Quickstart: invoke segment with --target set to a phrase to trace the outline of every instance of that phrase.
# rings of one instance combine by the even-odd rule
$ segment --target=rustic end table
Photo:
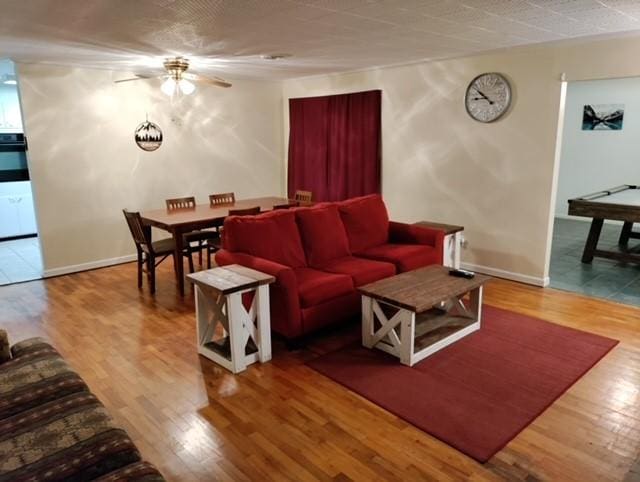
[[[257,361],[264,362],[271,360],[269,284],[275,281],[274,277],[240,265],[228,265],[187,275],[187,279],[195,285],[195,293],[198,353],[208,358],[234,373],[242,372],[248,365]]]
[[[458,269],[460,268],[461,256],[462,238],[464,227],[457,225],[439,223],[427,221],[420,221],[413,224],[420,226],[437,229],[444,231],[444,242],[443,265]]]

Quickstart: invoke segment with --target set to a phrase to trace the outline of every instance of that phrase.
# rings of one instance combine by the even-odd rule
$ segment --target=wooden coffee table
[[[375,347],[400,358],[401,363],[410,366],[479,329],[481,325],[482,288],[484,283],[492,278],[477,273],[472,280],[448,275],[450,268],[434,265],[401,274],[366,285],[358,288],[362,295],[362,342],[365,347],[371,348]],[[468,294],[469,301],[465,303],[462,299]]]

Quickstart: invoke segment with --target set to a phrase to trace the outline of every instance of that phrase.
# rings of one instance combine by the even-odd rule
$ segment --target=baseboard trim
[[[69,274],[107,267],[119,264],[135,261],[138,257],[134,254],[118,257],[94,261],[80,264],[61,267],[44,270],[43,277],[47,278]]]
[[[69,274],[112,266],[135,261],[137,258],[135,254],[122,256],[79,264],[44,270],[43,277],[47,278]],[[548,286],[550,281],[549,277],[542,278],[480,265],[469,263],[461,263],[461,267],[468,270],[475,271],[492,276],[543,287]]]
[[[592,223],[592,218],[581,217],[579,216],[574,216],[566,214],[555,214],[554,217],[560,219],[579,221],[587,223]],[[619,225],[623,225],[622,221],[613,220],[609,220],[605,219],[605,224]]]
[[[12,236],[1,238],[0,237],[0,242],[1,242],[24,239],[30,238],[34,238],[38,237],[38,233],[34,233],[30,234],[27,234]]]
[[[543,287],[547,287],[550,282],[550,277],[537,277],[490,267],[468,263],[461,263],[461,267],[468,270],[475,271],[492,276],[497,277],[532,285]]]

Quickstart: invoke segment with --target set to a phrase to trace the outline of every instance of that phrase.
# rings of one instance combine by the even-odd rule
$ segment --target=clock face
[[[478,76],[470,83],[465,96],[465,106],[468,113],[475,120],[486,123],[492,122],[498,119],[508,110],[511,100],[511,90],[510,85],[506,78],[500,74],[496,73],[486,73]]]

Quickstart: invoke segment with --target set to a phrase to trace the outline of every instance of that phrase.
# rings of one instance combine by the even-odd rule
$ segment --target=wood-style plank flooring
[[[557,481],[624,480],[640,453],[640,309],[549,289],[542,289],[500,280],[490,281],[485,290],[485,303],[621,340],[619,345],[545,412],[484,466],[478,463],[305,366],[304,361],[340,342],[340,335],[325,336],[304,350],[291,352],[275,341],[273,362],[254,366],[236,377],[196,354],[194,310],[191,290],[184,300],[177,296],[169,261],[159,271],[156,297],[136,289],[135,264],[131,264],[0,288],[0,326],[7,329],[13,341],[34,335],[47,337],[79,372],[115,418],[131,435],[146,458],[157,466],[169,480],[439,480],[552,480]]]

